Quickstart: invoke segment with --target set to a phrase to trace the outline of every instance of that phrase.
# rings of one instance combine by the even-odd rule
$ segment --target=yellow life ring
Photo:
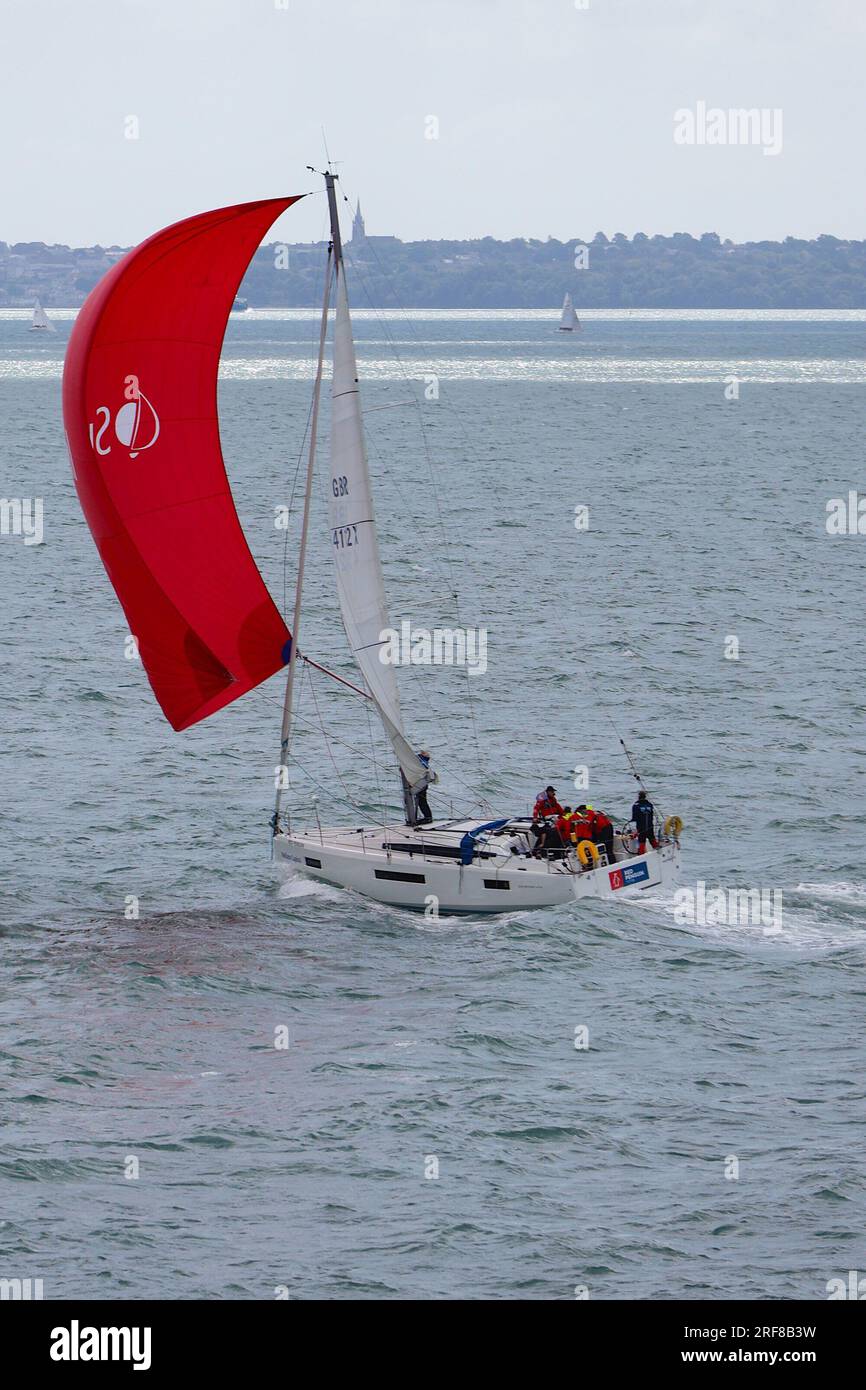
[[[681,833],[683,824],[682,819],[677,815],[672,815],[667,817],[664,823],[664,831],[665,835],[673,835],[674,838],[678,838]]]
[[[592,867],[596,867],[599,862],[599,850],[595,843],[591,841],[583,839],[578,842],[577,847],[577,852],[578,858],[584,868]]]

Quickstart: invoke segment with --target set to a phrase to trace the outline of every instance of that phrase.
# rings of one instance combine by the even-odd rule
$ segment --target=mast
[[[337,274],[341,272],[343,256],[335,189],[336,178],[329,170],[324,173],[326,185],[334,259]]]
[[[316,374],[314,384],[301,540],[300,545],[286,689],[282,721],[279,768],[287,767],[290,741],[295,671],[297,663],[302,594],[310,516],[317,438],[317,432],[329,307],[333,259],[336,248],[332,246],[328,250]],[[279,827],[282,788],[280,784],[282,777],[281,772],[276,790],[272,830],[275,835]],[[333,177],[328,173],[326,180],[330,179],[329,196],[333,197]]]

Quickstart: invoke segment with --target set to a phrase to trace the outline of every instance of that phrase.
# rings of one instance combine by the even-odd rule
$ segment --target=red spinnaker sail
[[[63,379],[64,419],[78,495],[104,564],[121,603],[158,702],[175,730],[189,727],[252,689],[287,662],[289,633],[258,572],[238,520],[221,453],[217,413],[217,376],[221,347],[232,303],[249,261],[272,222],[298,198],[288,197],[228,207],[192,217],[155,234],[119,261],[91,293],[80,312],[69,341]]]

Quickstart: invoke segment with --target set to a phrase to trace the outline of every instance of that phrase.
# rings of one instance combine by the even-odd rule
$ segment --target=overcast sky
[[[350,199],[360,197],[369,233],[395,233],[404,239],[533,236],[584,239],[595,234],[713,230],[737,240],[818,235],[864,237],[864,84],[866,80],[866,0],[587,0],[504,0],[0,0],[0,239],[130,245],[168,222],[209,207],[316,187],[304,166],[323,163],[322,126]],[[683,145],[674,142],[674,112],[717,107],[782,111],[782,152],[767,156],[759,145]],[[323,198],[293,208],[278,229],[287,240],[311,240],[324,235]]]

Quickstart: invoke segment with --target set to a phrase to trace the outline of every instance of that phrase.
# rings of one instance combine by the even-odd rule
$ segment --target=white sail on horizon
[[[49,319],[38,297],[35,302],[31,327],[32,330],[54,331],[53,325]]]
[[[566,292],[563,302],[559,327],[561,331],[573,331],[575,327],[579,327],[578,317],[574,308],[570,293]]]
[[[403,725],[394,666],[380,661],[385,631],[390,627],[366,455],[352,328],[342,263],[336,266],[336,312],[334,330],[330,449],[331,463],[328,495],[331,542],[335,562],[339,600],[349,645],[376,706],[402,771],[410,785],[416,785],[425,771],[406,737]]]

